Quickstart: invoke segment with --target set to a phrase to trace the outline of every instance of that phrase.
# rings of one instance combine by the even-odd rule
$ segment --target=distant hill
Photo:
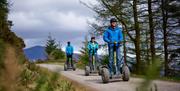
[[[41,46],[35,46],[30,48],[24,49],[24,53],[27,59],[29,59],[29,61],[33,62],[39,60],[45,60],[49,57],[48,56],[45,50],[45,47]]]

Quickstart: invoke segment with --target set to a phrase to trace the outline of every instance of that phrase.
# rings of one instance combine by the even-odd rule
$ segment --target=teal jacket
[[[66,48],[66,55],[73,55],[73,51],[74,51],[72,46],[71,45],[67,45]]]
[[[87,46],[89,53],[89,55],[92,55],[97,54],[97,51],[99,47],[98,43],[96,42],[92,43],[91,40],[89,43],[88,41],[88,46]]]

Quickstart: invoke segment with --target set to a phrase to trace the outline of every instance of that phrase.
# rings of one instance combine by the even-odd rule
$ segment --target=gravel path
[[[97,75],[99,74],[92,74],[89,76],[84,76],[84,70],[77,69],[76,71],[63,71],[63,67],[59,65],[49,64],[39,64],[39,66],[47,68],[52,71],[61,73],[64,76],[85,86],[89,87],[96,90],[97,91],[136,91],[136,89],[143,80],[139,78],[132,78],[131,76],[130,81],[126,82],[122,81],[121,79],[111,80],[110,81],[108,84],[103,84],[100,76]],[[156,80],[157,81],[153,81],[153,83],[156,83],[158,91],[180,91],[180,83],[170,82],[166,81],[162,81]]]

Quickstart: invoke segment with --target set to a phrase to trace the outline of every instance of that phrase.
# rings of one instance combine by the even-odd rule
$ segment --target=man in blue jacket
[[[110,78],[112,78],[113,73],[114,57],[114,51],[116,51],[116,56],[117,54],[116,58],[117,64],[116,63],[117,69],[118,72],[115,74],[120,74],[120,67],[121,59],[120,61],[121,56],[120,51],[120,47],[123,40],[122,28],[121,30],[120,26],[119,28],[116,23],[118,21],[114,18],[113,17],[110,21],[110,25],[105,31],[103,37],[104,41],[108,43],[109,59],[109,63],[108,65],[110,74]],[[116,50],[113,49],[116,47]]]
[[[66,60],[68,67],[70,66],[69,61],[71,61],[71,67],[73,67],[73,58],[72,60],[73,54],[73,47],[72,47],[70,42],[67,42],[66,51],[67,62]]]
[[[89,62],[90,70],[92,71],[93,70],[97,70],[95,69],[93,69],[93,65],[92,61],[93,59],[93,55],[95,58],[94,62],[95,60],[95,65],[96,69],[99,63],[98,62],[98,60],[97,51],[99,47],[98,43],[95,41],[95,37],[91,37],[91,41],[88,42],[88,46],[87,46],[89,54]]]

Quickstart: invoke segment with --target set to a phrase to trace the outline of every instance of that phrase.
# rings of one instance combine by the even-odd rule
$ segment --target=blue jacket
[[[98,51],[99,46],[97,42],[93,43],[90,41],[89,43],[88,41],[88,46],[87,46],[90,56],[91,54],[92,56],[93,52],[95,53],[93,54],[97,54],[97,49]]]
[[[108,47],[109,46],[111,47],[115,45],[112,43],[117,42],[122,42],[123,40],[123,36],[122,29],[120,27],[116,27],[113,29],[112,27],[108,27],[105,31],[103,37],[104,41],[108,43]],[[116,44],[116,46],[119,46],[119,44]]]
[[[66,55],[73,55],[73,47],[71,45],[67,45],[66,48]]]

